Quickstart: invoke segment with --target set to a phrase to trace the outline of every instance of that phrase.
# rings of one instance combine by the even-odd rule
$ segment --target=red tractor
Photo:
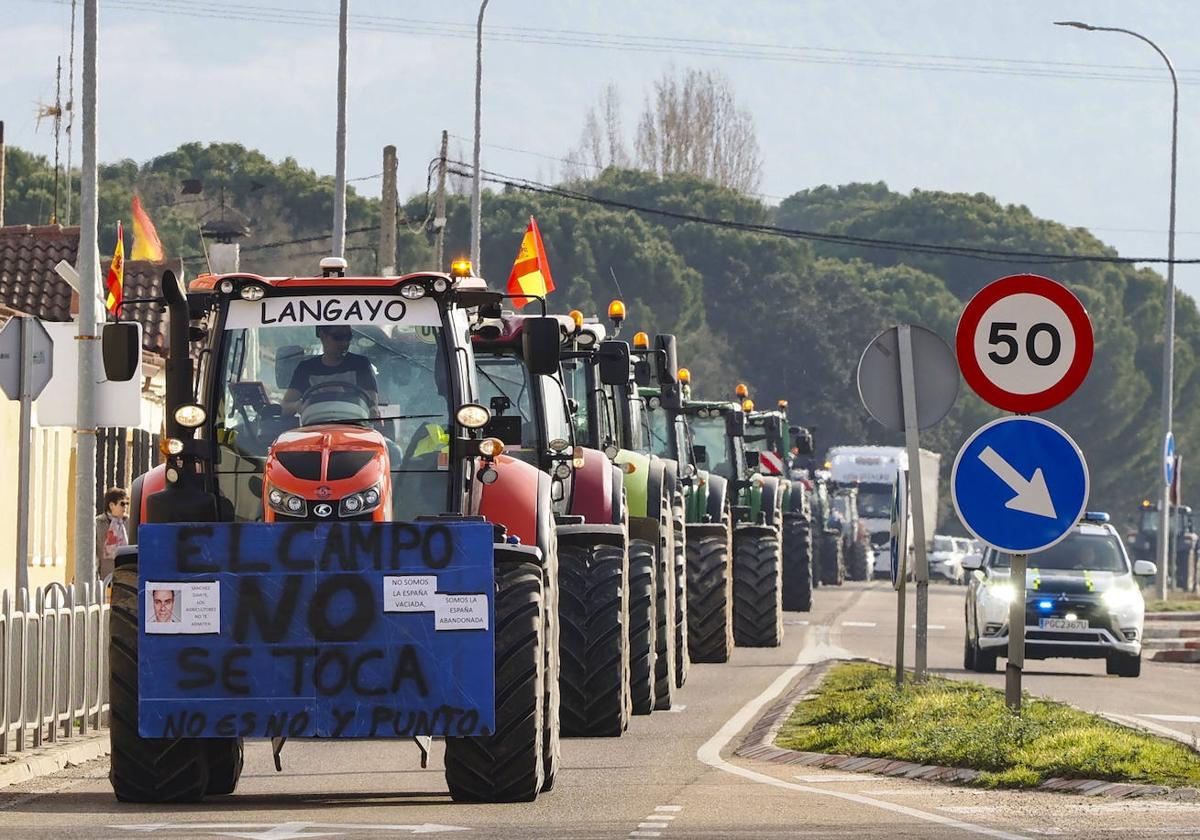
[[[118,799],[139,802],[191,801],[235,790],[241,770],[243,737],[271,737],[279,750],[285,737],[414,737],[445,736],[445,779],[455,801],[528,801],[553,785],[559,762],[556,479],[484,431],[494,419],[480,394],[469,328],[479,309],[497,305],[501,298],[463,265],[453,272],[384,277],[346,276],[344,260],[326,259],[316,277],[200,276],[187,287],[168,271],[161,286],[170,324],[166,380],[166,461],[132,482],[131,546],[121,553],[113,578],[111,633],[111,780]],[[292,673],[327,708],[334,689],[370,695],[377,719],[357,721],[354,704],[334,726],[292,724],[274,731],[250,710],[225,727],[226,717],[192,718],[185,728],[156,730],[146,713],[168,688],[187,702],[240,708],[246,694],[288,695]],[[367,596],[369,626],[351,627],[345,605],[335,600],[308,605],[308,622],[325,626],[314,652],[287,653],[268,632],[290,594],[308,593],[317,578]],[[247,607],[265,637],[226,656],[218,683],[201,699],[195,677],[209,652],[239,632],[229,592],[255,589],[270,563],[285,564],[278,591]],[[406,718],[386,703],[402,682],[434,695],[439,684],[477,676],[495,693],[481,700],[486,715],[441,707]],[[552,318],[529,318],[519,340],[531,371],[557,370],[561,325]],[[104,327],[105,372],[113,381],[132,377],[140,357],[134,327],[118,323]],[[185,605],[148,615],[149,587],[174,587],[171,598],[219,596],[220,612]],[[472,594],[441,594],[462,560],[486,568],[487,584]],[[386,563],[423,555],[430,575],[393,579],[411,588],[387,592]],[[396,627],[399,634],[383,648],[346,659],[356,633]],[[430,645],[464,645],[469,637],[485,643],[486,657],[429,657]],[[438,605],[405,625],[376,600],[403,612],[409,594]],[[154,656],[168,649],[190,672],[146,671]],[[196,551],[163,558],[161,546],[187,532]],[[184,583],[156,583],[147,576],[176,562]],[[212,584],[192,583],[201,560],[221,570]],[[236,664],[273,656],[291,664],[248,671]],[[486,538],[452,545],[445,536],[457,530]],[[212,551],[214,533],[239,550]],[[380,679],[383,667],[398,657],[394,680]],[[279,548],[271,557],[254,548],[268,543]],[[485,632],[455,627],[471,627],[472,609]],[[490,714],[495,728],[473,725]]]
[[[483,432],[504,442],[507,452],[534,465],[551,476],[551,498],[556,516],[559,564],[559,604],[563,735],[572,736],[619,736],[627,729],[632,700],[630,685],[630,656],[627,633],[630,617],[628,515],[621,471],[598,449],[578,445],[571,410],[558,365],[542,368],[527,353],[524,337],[527,326],[543,319],[506,312],[478,320],[472,328],[479,392],[493,417]],[[566,316],[553,316],[564,338],[575,331],[575,323]]]

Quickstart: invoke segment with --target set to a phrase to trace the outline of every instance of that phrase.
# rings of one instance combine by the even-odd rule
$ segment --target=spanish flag
[[[117,229],[117,238],[112,261],[107,274],[106,285],[107,290],[106,305],[107,311],[115,317],[119,317],[119,310],[123,297],[124,251],[122,222],[118,222]]]
[[[130,258],[134,260],[146,260],[156,262],[164,261],[163,248],[153,223],[142,206],[139,197],[135,194],[132,199],[133,239]]]
[[[527,295],[545,296],[555,289],[543,244],[535,219],[531,216],[529,224],[523,238],[506,287],[507,294],[518,296],[513,299],[515,307],[521,308],[528,304],[530,299]]]

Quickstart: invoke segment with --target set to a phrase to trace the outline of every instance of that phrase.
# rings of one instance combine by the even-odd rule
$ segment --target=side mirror
[[[598,345],[597,356],[601,384],[614,386],[627,384],[631,377],[631,355],[629,346],[626,342],[615,340],[605,340]]]
[[[961,565],[964,570],[973,571],[982,569],[982,555],[971,555],[963,558]]]
[[[693,453],[695,461],[700,464],[706,464],[708,463],[706,446],[697,444],[693,446]]]
[[[678,367],[675,336],[668,334],[660,334],[655,336],[655,355],[657,380],[660,385],[674,384],[677,380]]]
[[[650,362],[644,359],[638,359],[633,362],[635,383],[640,387],[648,387],[652,385],[652,378]]]
[[[746,420],[745,414],[739,410],[726,414],[726,424],[727,434],[732,437],[741,437],[745,436]]]
[[[1151,561],[1145,560],[1136,560],[1132,569],[1135,576],[1155,576],[1158,572],[1157,564]]]
[[[809,456],[814,454],[814,445],[812,436],[807,429],[798,426],[794,426],[789,429],[793,444],[797,449],[799,455]]]
[[[102,354],[105,376],[109,381],[120,382],[128,381],[135,376],[140,360],[139,331],[135,323],[111,323],[104,325],[102,335]]]
[[[531,374],[552,375],[558,372],[560,359],[560,325],[557,319],[549,317],[535,317],[526,319],[523,324],[522,335],[522,351]]]

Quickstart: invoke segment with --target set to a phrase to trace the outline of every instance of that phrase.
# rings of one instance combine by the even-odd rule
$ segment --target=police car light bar
[[[1088,511],[1084,513],[1082,520],[1087,522],[1102,523],[1110,523],[1110,516],[1107,512],[1092,511]]]

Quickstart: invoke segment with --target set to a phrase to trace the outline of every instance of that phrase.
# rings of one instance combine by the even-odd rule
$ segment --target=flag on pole
[[[517,295],[513,301],[516,308],[521,308],[528,304],[530,295],[544,296],[555,289],[543,244],[535,219],[531,216],[506,286],[507,294]]]
[[[157,262],[164,261],[163,248],[154,225],[142,205],[139,198],[135,193],[132,199],[133,239],[130,257],[133,260],[145,260]]]
[[[117,238],[113,256],[107,275],[106,284],[107,291],[106,302],[106,308],[114,317],[119,316],[119,309],[123,296],[124,252],[123,241],[123,224],[118,221],[117,230]]]

